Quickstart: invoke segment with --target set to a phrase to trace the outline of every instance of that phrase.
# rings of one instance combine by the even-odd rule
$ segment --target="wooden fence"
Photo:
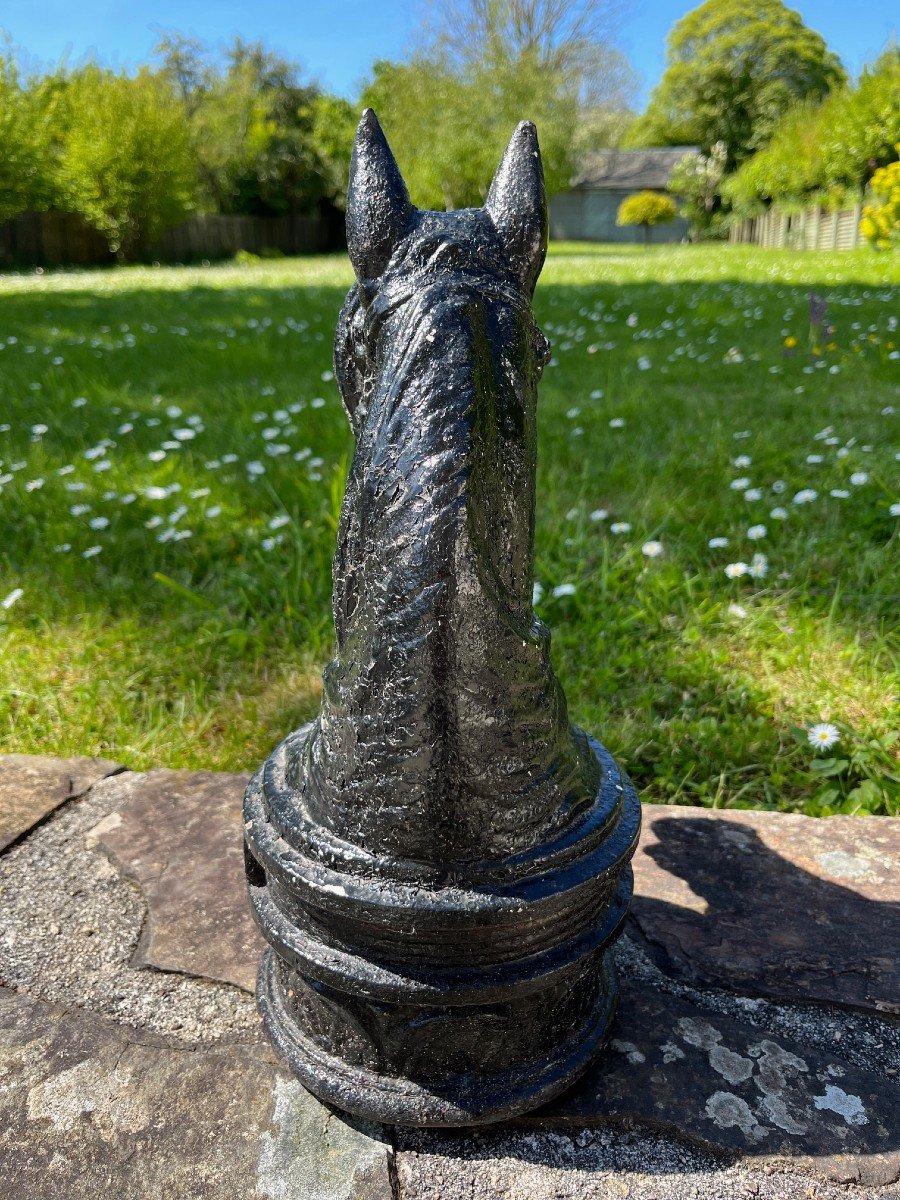
[[[779,248],[833,250],[854,249],[863,242],[859,229],[862,205],[858,204],[850,209],[830,211],[816,206],[798,213],[785,213],[774,207],[759,216],[746,219],[731,226],[729,233],[729,242]]]
[[[150,261],[181,262],[230,258],[243,249],[260,255],[273,252],[290,255],[338,249],[343,245],[343,215],[333,210],[301,216],[261,217],[212,214],[192,217],[168,229],[145,256]],[[24,213],[0,225],[0,266],[99,265],[115,261],[104,239],[78,215],[59,212]]]

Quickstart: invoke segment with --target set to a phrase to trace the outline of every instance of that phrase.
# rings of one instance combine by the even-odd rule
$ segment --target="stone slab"
[[[129,774],[110,781],[105,787],[115,790],[120,800],[115,811],[95,828],[88,837],[101,845],[121,871],[140,885],[148,904],[148,917],[132,961],[134,966],[150,966],[230,983],[252,992],[264,943],[251,917],[243,868],[241,805],[249,775],[198,771],[156,770],[143,774]]]
[[[195,1048],[168,1044],[158,1037],[117,1025],[79,1010],[68,1011],[0,988],[0,1195],[22,1200],[90,1200],[114,1196],[118,1200],[372,1200],[391,1200],[390,1149],[376,1128],[352,1124],[321,1106],[261,1048],[236,1046]]]
[[[900,1180],[900,1087],[824,1051],[804,1046],[661,991],[625,985],[611,1043],[576,1087],[525,1121],[585,1126],[595,1122],[632,1122],[671,1133],[719,1154],[791,1164],[791,1168],[815,1172],[838,1182],[880,1186]]]
[[[792,1001],[817,1001],[894,1013],[900,1012],[900,818],[811,818],[794,814],[645,805],[643,835],[635,861],[636,893],[632,912],[646,940],[658,949],[661,967],[693,982]]]
[[[644,805],[644,830],[635,863],[634,919],[666,970],[699,984],[792,1001],[818,1001],[884,1012],[900,1012],[900,818],[810,818],[792,814]],[[240,803],[247,776],[196,772],[158,771],[122,776],[103,785],[122,792],[120,811],[94,833],[118,866],[142,887],[150,913],[135,962],[230,982],[252,991],[263,944],[248,913],[240,845]]]
[[[64,758],[12,754],[0,756],[0,853],[67,801],[80,797],[101,780],[122,770],[121,765],[102,758]]]

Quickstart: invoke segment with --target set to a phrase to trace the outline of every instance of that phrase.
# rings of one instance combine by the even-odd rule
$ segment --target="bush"
[[[657,225],[671,222],[677,214],[676,206],[674,200],[666,194],[647,190],[628,196],[620,205],[617,216],[617,224],[621,226],[632,225],[641,225],[645,232],[645,241],[649,241],[651,228]]]
[[[720,202],[719,188],[725,173],[727,153],[724,142],[716,142],[708,155],[698,152],[690,152],[676,163],[669,180],[669,189],[679,197],[681,214],[689,221],[692,234],[697,239],[712,234]]]
[[[166,78],[143,67],[133,78],[91,64],[71,77],[66,88],[66,126],[60,165],[61,188],[68,208],[77,212],[107,238],[111,251],[124,260],[146,251],[165,228],[181,219],[193,204],[195,178],[187,119],[182,105]]]
[[[739,214],[747,215],[772,202],[805,205],[816,201],[834,208],[859,199],[874,171],[890,163],[897,155],[896,144],[900,139],[900,49],[894,47],[865,69],[856,85],[839,89],[819,104],[808,100],[793,107],[780,121],[768,146],[752,157],[722,185],[722,194]]]
[[[871,180],[871,191],[882,200],[882,204],[865,206],[860,223],[860,233],[877,249],[888,249],[900,242],[900,162],[895,162],[876,171]]]
[[[53,149],[53,124],[54,108],[58,95],[58,79],[52,76],[35,81],[23,80],[12,50],[8,46],[5,52],[0,52],[0,220],[6,220],[24,211],[45,209],[53,204],[56,186]]]

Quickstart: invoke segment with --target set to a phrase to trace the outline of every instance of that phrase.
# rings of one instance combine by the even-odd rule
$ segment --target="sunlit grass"
[[[541,389],[537,561],[538,611],[554,630],[554,655],[575,719],[589,726],[621,757],[648,799],[846,811],[897,811],[896,773],[898,554],[896,427],[900,380],[897,256],[776,252],[739,247],[554,247],[536,297],[536,314],[555,346]],[[136,767],[156,765],[241,769],[255,765],[282,735],[317,709],[320,669],[331,653],[330,569],[343,477],[353,447],[330,371],[332,327],[352,274],[344,258],[287,260],[248,268],[132,269],[0,278],[0,602],[22,590],[0,613],[0,740],[5,751],[106,755]],[[815,753],[803,731],[819,720],[837,725],[842,741],[826,755]],[[828,301],[826,329],[809,326],[809,288]],[[754,563],[756,576],[726,577],[728,563]],[[641,552],[651,540],[663,545],[656,558]]]

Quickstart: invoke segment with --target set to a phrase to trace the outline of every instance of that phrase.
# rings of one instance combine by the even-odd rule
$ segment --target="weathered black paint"
[[[537,384],[550,348],[532,318],[530,300],[546,252],[547,214],[535,126],[523,122],[513,135],[483,208],[444,213],[415,210],[373,112],[361,120],[351,166],[347,220],[349,253],[358,278],[342,310],[336,335],[335,370],[357,445],[342,510],[334,570],[335,659],[326,667],[321,715],[281,744],[250,783],[245,802],[247,872],[255,915],[270,946],[261,968],[257,998],[268,1032],[303,1082],[319,1096],[357,1114],[399,1124],[455,1125],[501,1119],[547,1101],[578,1075],[605,1038],[618,995],[608,946],[620,930],[632,889],[630,865],[641,820],[635,791],[600,745],[568,722],[565,697],[550,664],[550,634],[532,610]]]

